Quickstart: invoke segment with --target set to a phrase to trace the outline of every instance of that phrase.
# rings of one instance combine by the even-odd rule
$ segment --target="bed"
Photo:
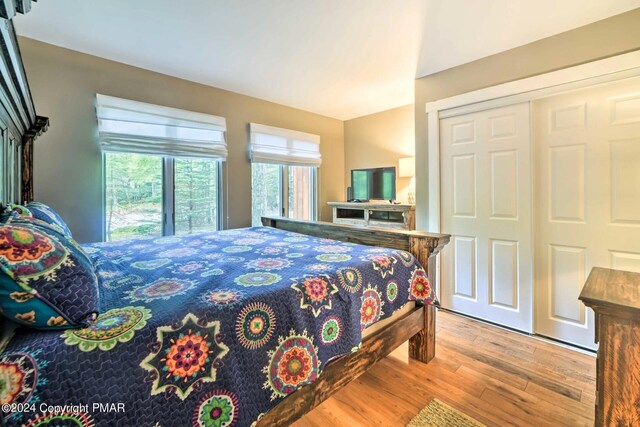
[[[429,279],[437,252],[450,240],[446,235],[373,229],[281,218],[263,218],[263,227],[234,230],[179,237],[168,237],[84,245],[98,278],[99,316],[86,328],[40,331],[23,326],[14,329],[0,356],[0,403],[4,403],[2,422],[7,425],[259,425],[287,425],[305,414],[409,339],[409,356],[427,364],[435,355],[435,302]],[[0,103],[0,123],[7,132],[1,140],[0,205],[33,200],[33,141],[48,128],[48,119],[35,113],[11,21],[12,14],[28,12],[29,0],[0,9],[6,24],[0,35],[5,46]],[[386,324],[371,332],[385,318]]]
[[[339,357],[367,353],[382,357],[404,338],[392,336],[381,340],[398,321],[371,336],[376,344],[361,341],[364,329],[392,315],[413,301],[431,305],[433,294],[426,286],[426,272],[410,252],[310,236],[273,227],[257,227],[176,237],[165,237],[83,245],[93,262],[99,280],[100,315],[90,328],[44,331],[21,328],[0,356],[0,374],[10,366],[14,381],[4,380],[20,410],[5,414],[6,425],[36,425],[54,417],[54,407],[62,408],[62,414],[80,425],[252,425],[289,398],[296,399],[294,392],[316,383],[337,360],[344,376],[350,370]],[[401,319],[411,320],[415,330],[425,330],[423,305]],[[106,410],[79,405],[105,405]],[[278,423],[289,422],[278,415]],[[267,419],[259,424],[272,425]]]

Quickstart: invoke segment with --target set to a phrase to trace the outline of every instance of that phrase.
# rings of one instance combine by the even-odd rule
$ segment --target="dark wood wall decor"
[[[12,19],[16,13],[27,13],[31,8],[31,0],[0,0],[0,162],[0,204],[25,202],[33,199],[33,141],[48,128],[49,120],[45,117],[37,116],[25,72]]]
[[[329,363],[318,380],[297,390],[272,409],[258,422],[258,426],[287,426],[317,406],[337,391],[361,375],[375,363],[385,357],[401,344],[409,339],[409,351],[412,358],[427,363],[435,357],[435,342],[436,308],[432,305],[416,305],[415,309],[364,339],[360,350],[337,359]],[[435,283],[432,276],[435,256],[449,241],[449,235],[418,232],[370,228],[322,222],[311,222],[279,217],[262,217],[263,225],[308,235],[361,244],[404,250],[412,253],[427,270],[431,283]]]
[[[602,268],[593,268],[579,298],[584,304],[594,310],[596,318],[596,335],[595,340],[599,345],[597,360],[596,393],[596,426],[640,426],[640,273],[636,273]]]

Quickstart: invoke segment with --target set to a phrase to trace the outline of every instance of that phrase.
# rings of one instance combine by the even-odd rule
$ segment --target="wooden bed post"
[[[22,173],[22,183],[21,188],[20,203],[26,203],[34,200],[33,171],[33,146],[36,138],[48,129],[49,123],[49,119],[41,116],[36,116],[34,124],[26,131],[22,138],[22,163],[21,167]]]
[[[427,363],[435,357],[436,306],[432,305],[426,305],[423,311],[424,325],[423,329],[411,338],[409,342],[409,352],[411,358]],[[410,251],[418,260],[426,271],[430,282],[431,286],[435,286],[435,257],[440,250],[445,246],[449,239],[430,239],[423,236],[413,236],[409,238]]]
[[[409,351],[410,357],[424,363],[430,362],[435,356],[435,341],[436,319],[436,307],[433,305],[424,306],[423,314],[424,326],[417,334],[410,338],[409,343]]]

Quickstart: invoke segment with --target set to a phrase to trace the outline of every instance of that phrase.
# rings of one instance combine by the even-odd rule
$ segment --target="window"
[[[101,148],[104,154],[105,186],[105,238],[109,241],[142,236],[155,236],[192,233],[219,229],[221,221],[220,202],[221,162],[226,160],[226,145],[224,138],[226,124],[223,118],[116,98],[98,95],[97,113]]]
[[[277,216],[282,215],[282,166],[272,164],[252,163],[252,225],[255,226],[261,225],[260,216]]]
[[[188,234],[201,231],[209,231],[218,229],[218,196],[219,162],[205,159],[174,159],[174,197],[175,215],[174,228],[175,234]]]
[[[288,184],[288,216],[292,218],[308,220],[312,220],[316,219],[315,210],[315,193],[316,185],[315,181],[316,167],[292,166],[287,166]]]
[[[250,156],[252,163],[252,226],[261,225],[261,216],[286,216],[297,219],[312,220],[317,219],[317,170],[321,160],[319,149],[319,137],[315,135],[251,123],[251,137]]]
[[[219,230],[218,211],[218,199],[219,162],[208,159],[188,159],[145,155],[130,153],[105,153],[105,201],[106,205],[105,234],[107,242],[143,236],[157,236]]]
[[[317,219],[316,210],[316,181],[317,167],[290,166],[258,163],[252,163],[252,226],[261,225],[261,216],[287,216],[291,218],[307,220],[313,220]]]
[[[127,153],[105,153],[105,197],[106,207],[105,234],[108,241],[119,240],[143,235],[152,236],[162,236],[163,229],[163,159],[159,157]]]

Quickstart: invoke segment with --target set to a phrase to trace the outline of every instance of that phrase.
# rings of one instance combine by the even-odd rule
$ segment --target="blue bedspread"
[[[429,303],[433,296],[424,272],[412,255],[406,252],[319,239],[265,227],[260,227],[193,235],[84,245],[95,265],[100,285],[101,315],[91,328],[44,332],[20,328],[0,358],[0,401],[15,403],[4,419],[10,425],[220,426],[233,425],[248,426],[294,390],[317,379],[330,360],[360,348],[362,329],[394,313],[412,299],[426,299]],[[63,412],[54,415],[55,405],[89,405],[57,408]]]

